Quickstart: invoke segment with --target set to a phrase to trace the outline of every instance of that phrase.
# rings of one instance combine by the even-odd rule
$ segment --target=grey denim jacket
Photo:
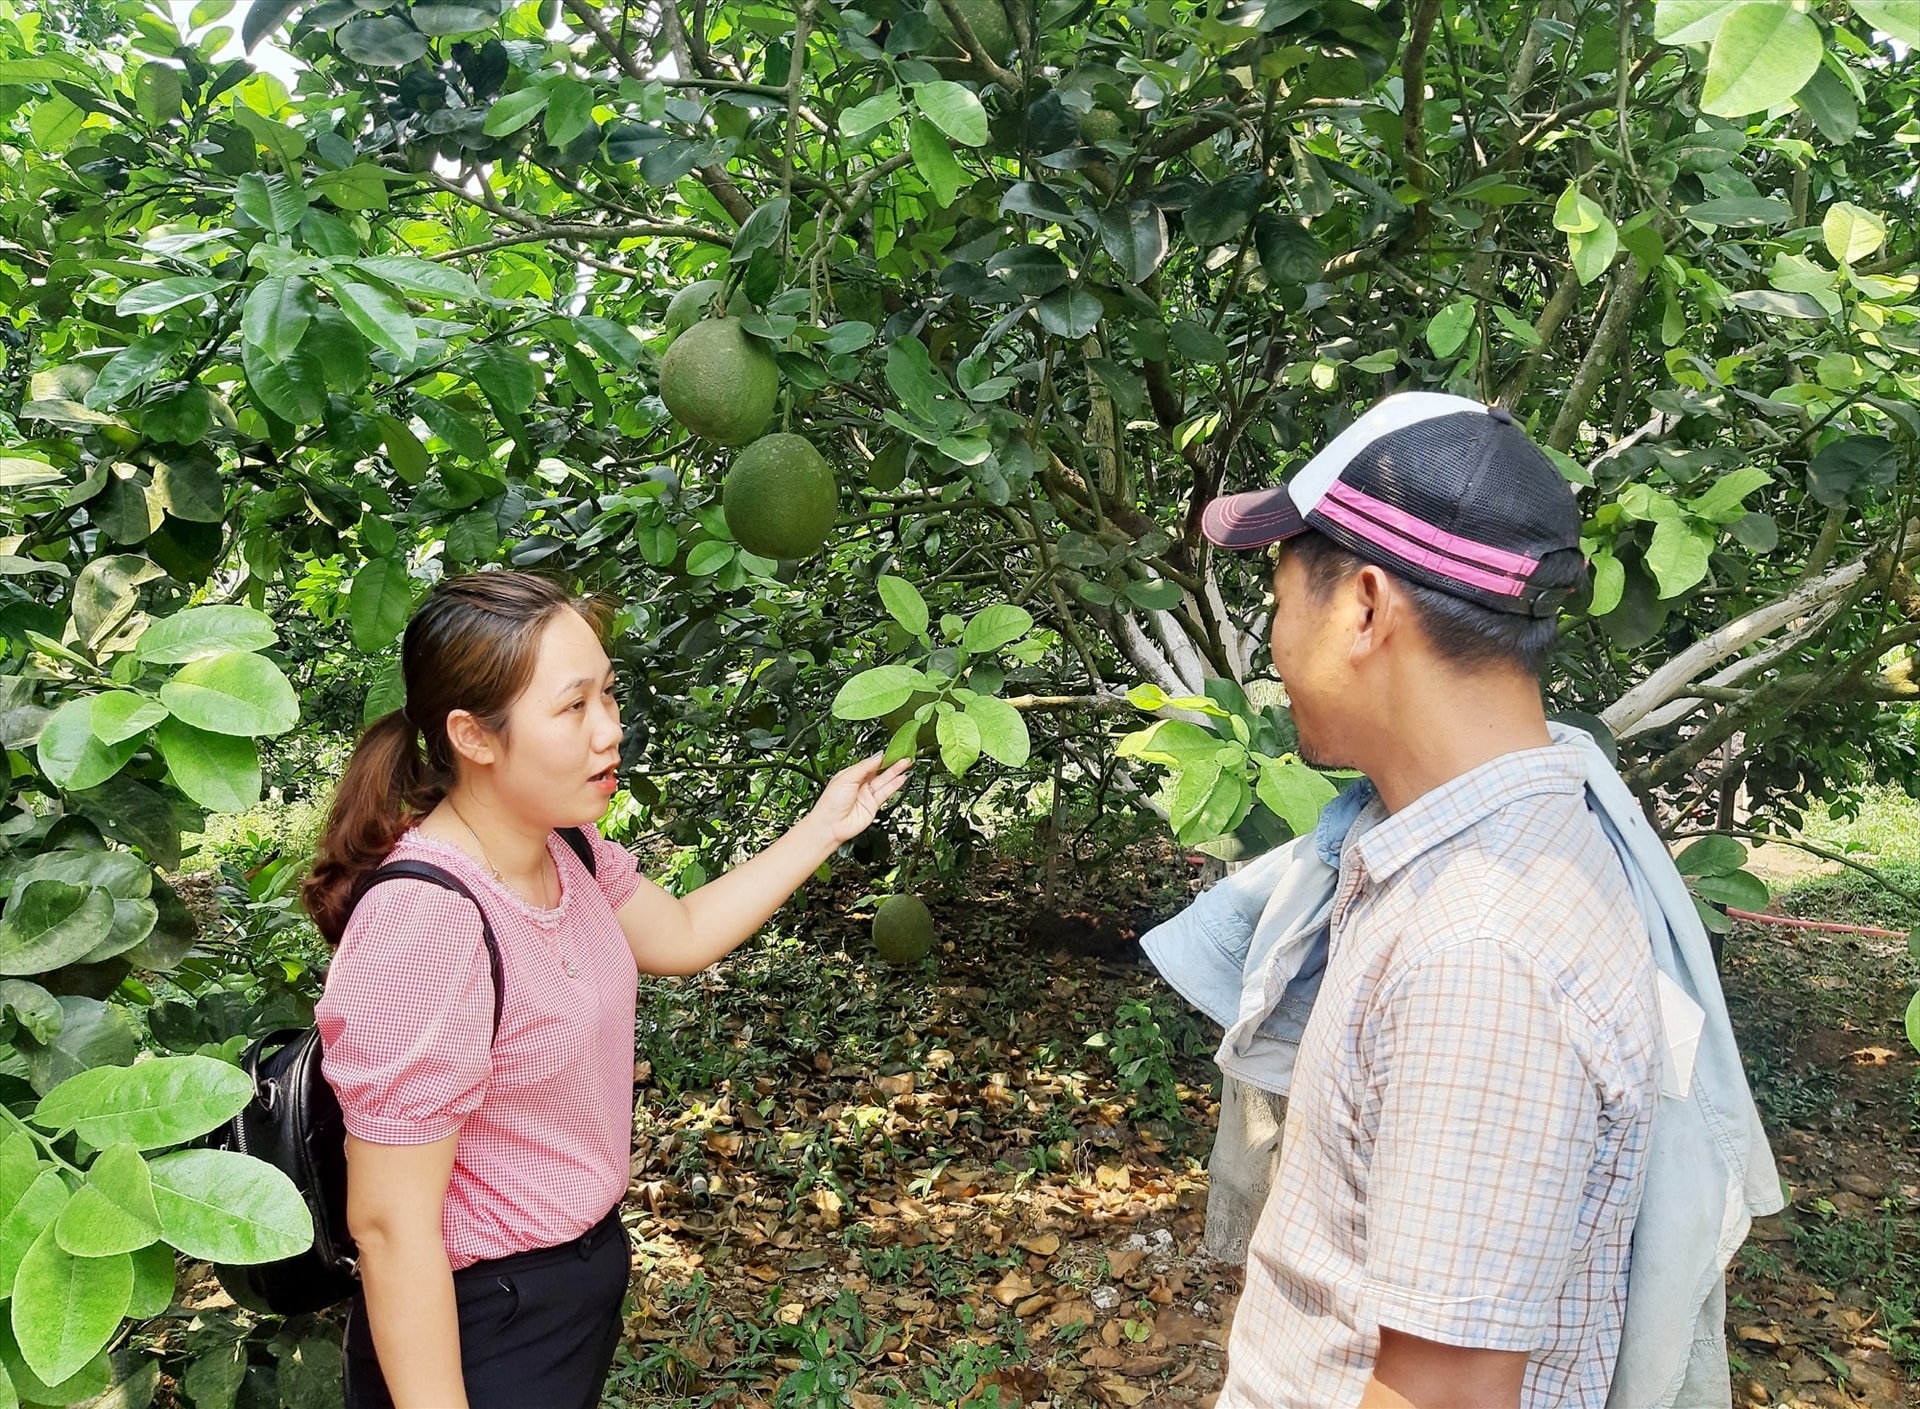
[[[1660,983],[1667,1056],[1634,1235],[1626,1316],[1607,1409],[1724,1409],[1731,1399],[1724,1326],[1725,1270],[1754,1219],[1784,1207],[1783,1191],[1740,1060],[1704,927],[1668,852],[1606,756],[1586,732],[1554,723],[1555,741],[1582,746],[1587,760],[1587,801],[1621,861],[1649,934]],[[1216,1058],[1224,1072],[1263,1091],[1287,1092],[1299,1041],[1326,966],[1329,916],[1342,842],[1374,791],[1363,779],[1327,805],[1316,832],[1264,855],[1202,894],[1185,911],[1142,937],[1143,949],[1169,984],[1228,1031]]]

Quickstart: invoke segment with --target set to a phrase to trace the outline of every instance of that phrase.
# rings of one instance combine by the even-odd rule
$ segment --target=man
[[[1390,397],[1333,440],[1283,487],[1227,497],[1208,506],[1206,535],[1226,549],[1274,548],[1272,652],[1309,763],[1362,771],[1375,792],[1338,842],[1325,971],[1300,1037],[1274,1190],[1252,1241],[1219,1407],[1394,1405],[1603,1409],[1620,1346],[1632,1240],[1661,1078],[1661,1022],[1648,930],[1615,850],[1587,803],[1585,755],[1549,734],[1539,689],[1559,606],[1583,574],[1579,512],[1567,484],[1503,409],[1429,392]]]

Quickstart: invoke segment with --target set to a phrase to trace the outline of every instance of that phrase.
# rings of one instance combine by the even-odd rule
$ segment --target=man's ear
[[[456,755],[467,762],[489,766],[497,760],[496,741],[492,735],[470,711],[457,709],[449,712],[446,721],[448,739]]]
[[[1408,606],[1390,575],[1376,565],[1366,564],[1355,572],[1346,582],[1346,594],[1356,624],[1350,652],[1350,662],[1357,666],[1367,657],[1381,650],[1403,628]]]

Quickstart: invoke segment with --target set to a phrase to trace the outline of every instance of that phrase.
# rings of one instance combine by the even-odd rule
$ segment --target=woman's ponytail
[[[544,625],[558,612],[572,609],[604,636],[608,615],[602,604],[570,595],[556,583],[534,575],[508,571],[483,571],[441,581],[428,595],[408,623],[400,650],[406,705],[379,718],[362,734],[337,789],[313,867],[302,888],[303,904],[330,945],[341,941],[361,877],[382,863],[402,834],[439,803],[457,781],[457,760],[447,732],[448,717],[455,709],[467,712],[489,732],[504,734],[511,705],[532,678]]]
[[[436,780],[423,750],[419,731],[401,708],[379,718],[361,737],[337,786],[314,864],[302,887],[303,903],[328,944],[338,944],[352,906],[353,891],[361,876],[379,865],[412,822],[435,805],[452,779]]]

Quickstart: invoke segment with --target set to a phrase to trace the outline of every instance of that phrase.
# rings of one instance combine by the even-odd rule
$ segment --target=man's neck
[[[1397,812],[1426,794],[1505,754],[1552,744],[1538,687],[1531,678],[1505,671],[1483,671],[1406,682],[1402,688],[1388,691],[1357,764],[1373,782],[1389,812]]]

